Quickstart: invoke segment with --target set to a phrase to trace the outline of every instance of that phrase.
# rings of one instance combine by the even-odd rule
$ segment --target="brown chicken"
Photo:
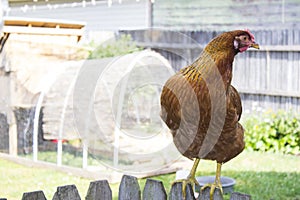
[[[242,111],[241,100],[237,90],[231,85],[232,75],[232,66],[234,58],[237,53],[246,51],[250,46],[259,50],[259,45],[255,43],[254,36],[247,30],[234,30],[236,31],[226,32],[219,35],[209,42],[198,58],[190,65],[182,69],[170,78],[164,85],[161,96],[161,117],[171,131],[175,145],[181,154],[191,159],[195,159],[192,169],[187,179],[175,181],[178,182],[183,182],[183,195],[185,198],[185,188],[188,183],[194,184],[198,184],[195,178],[195,173],[200,159],[216,160],[217,164],[216,178],[214,184],[209,184],[204,187],[211,187],[210,192],[211,200],[216,187],[222,191],[220,179],[221,165],[233,158],[243,151],[244,147],[243,137],[244,133],[243,127],[238,122],[241,116]]]

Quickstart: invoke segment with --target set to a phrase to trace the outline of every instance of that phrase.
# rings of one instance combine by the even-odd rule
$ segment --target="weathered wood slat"
[[[54,195],[52,200],[81,200],[80,196],[79,195],[78,191],[75,185],[65,185],[67,186],[62,186],[58,187],[56,193]]]
[[[300,45],[287,45],[289,46],[285,45],[263,45],[259,50],[251,49],[248,50],[253,51],[266,51],[283,52],[299,52],[300,50]]]
[[[155,180],[151,179],[147,179],[144,190],[143,191],[143,200],[165,200],[167,199],[167,195],[164,187],[162,182],[160,181]]]
[[[251,196],[249,195],[236,192],[233,192],[231,195],[230,200],[251,200]]]
[[[142,47],[160,48],[171,49],[202,49],[206,46],[203,45],[197,44],[188,44],[183,46],[182,43],[172,43],[152,42],[137,42],[136,45]],[[265,45],[259,48],[259,50],[253,49],[248,49],[248,51],[252,51],[256,52],[259,51],[279,52],[299,52],[300,50],[300,45],[287,46],[285,45],[275,45],[277,46],[271,45]]]
[[[206,187],[204,190],[200,190],[200,194],[198,200],[209,200],[210,198],[210,187]],[[221,192],[220,189],[216,188],[214,192],[213,199],[216,200],[223,200],[223,197]]]
[[[23,194],[22,199],[23,200],[46,200],[46,198],[43,192],[44,191],[35,191],[33,192],[28,192]]]
[[[281,97],[289,97],[300,98],[300,92],[294,91],[280,91],[260,90],[255,90],[243,89],[239,89],[239,93],[249,94],[258,95],[270,96]]]
[[[169,200],[181,200],[183,199],[182,188],[182,183],[174,183],[172,186],[169,196]],[[190,184],[188,184],[186,188],[186,200],[195,200],[194,193],[192,188]]]
[[[112,193],[111,189],[107,180],[100,180],[102,181],[97,181],[91,182],[86,196],[86,200],[103,200],[103,199],[107,200],[111,200],[112,198]]]
[[[125,174],[122,178],[119,188],[119,195],[118,199],[121,200],[140,200],[141,198],[141,193],[137,178],[132,176],[126,175]]]
[[[137,42],[136,45],[142,47],[160,48],[171,49],[202,49],[205,47],[198,44],[189,44],[184,46],[183,47],[181,43],[162,43],[142,42]]]

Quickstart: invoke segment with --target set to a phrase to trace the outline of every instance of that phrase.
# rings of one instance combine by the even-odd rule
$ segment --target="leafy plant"
[[[250,150],[257,151],[265,152],[267,151],[284,153],[285,154],[300,154],[300,116],[287,112],[279,111],[281,112],[274,113],[272,112],[266,113],[259,117],[257,116],[248,117],[243,123],[245,130],[245,136],[246,148]]]
[[[127,54],[135,52],[140,50],[132,40],[131,36],[129,35],[121,35],[119,39],[114,40],[110,40],[102,44],[98,45],[93,42],[92,42],[88,45],[94,49],[89,52],[89,54],[88,58],[91,59],[96,59],[109,57],[113,57]]]

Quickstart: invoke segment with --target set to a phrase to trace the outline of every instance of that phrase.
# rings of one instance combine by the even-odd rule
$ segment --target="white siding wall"
[[[130,0],[124,1],[121,4],[117,1],[113,1],[113,4],[109,7],[106,1],[97,2],[93,6],[89,0],[84,8],[81,3],[78,3],[72,7],[72,4],[51,4],[52,8],[53,9],[49,9],[46,5],[42,6],[35,6],[35,10],[31,5],[27,7],[12,7],[8,15],[9,16],[25,17],[40,18],[47,18],[65,20],[73,20],[83,22],[85,22],[87,31],[101,31],[105,30],[114,31],[119,29],[128,28],[145,28],[147,24],[147,10],[148,6],[147,4],[148,0],[141,0],[138,2],[135,0]]]

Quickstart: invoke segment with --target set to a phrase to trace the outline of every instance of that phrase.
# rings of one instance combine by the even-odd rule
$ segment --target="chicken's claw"
[[[186,199],[186,188],[188,184],[192,184],[191,185],[193,189],[195,185],[199,186],[199,184],[195,177],[196,170],[200,160],[199,158],[196,158],[194,162],[193,166],[189,174],[186,179],[179,179],[174,181],[172,185],[174,185],[176,183],[182,183],[182,196],[184,200]]]
[[[213,200],[214,193],[216,188],[218,188],[223,196],[223,191],[220,176],[221,178],[221,168],[222,164],[221,163],[217,163],[216,177],[214,183],[210,184],[212,183],[205,184],[201,189],[201,192],[203,192],[206,188],[210,187],[210,200]]]
[[[192,187],[193,189],[195,185],[199,186],[199,184],[195,177],[196,176],[194,176],[190,174],[186,179],[180,179],[176,180],[171,184],[173,185],[177,183],[182,183],[182,198],[185,200],[186,198],[186,189],[188,184],[190,184]]]
[[[210,200],[213,200],[215,189],[218,188],[223,196],[223,191],[221,183],[217,183],[215,182],[213,183],[205,184],[201,189],[201,194],[206,188],[210,188]]]

